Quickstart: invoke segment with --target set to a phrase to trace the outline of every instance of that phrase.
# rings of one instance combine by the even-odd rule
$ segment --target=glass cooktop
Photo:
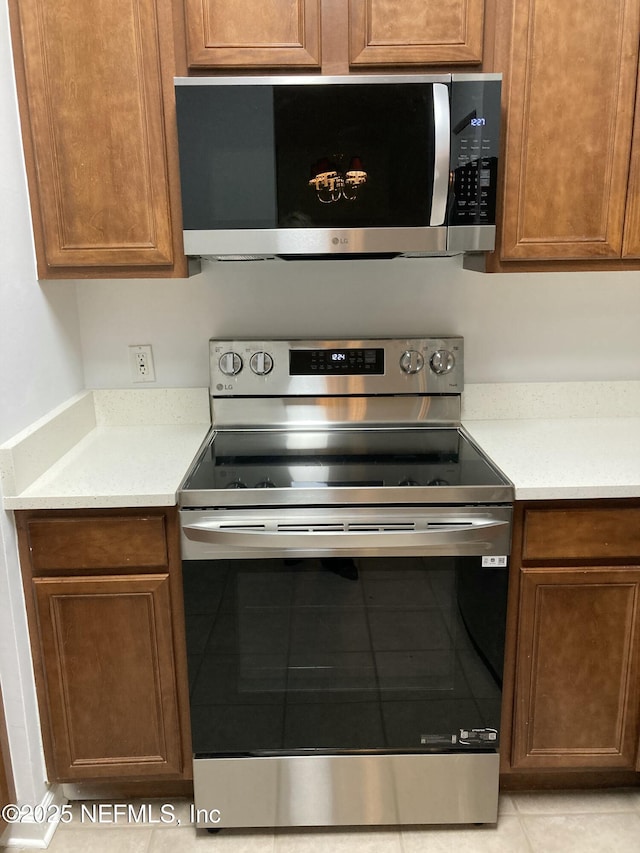
[[[183,486],[183,493],[213,490],[300,489],[419,487],[498,487],[510,485],[458,429],[452,428],[387,429],[386,430],[276,431],[226,431],[217,433]]]

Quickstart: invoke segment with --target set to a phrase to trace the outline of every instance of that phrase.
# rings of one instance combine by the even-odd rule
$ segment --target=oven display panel
[[[346,374],[350,375],[371,374],[384,375],[384,350],[380,348],[342,348],[340,349],[303,350],[290,350],[289,357],[289,372],[291,376],[305,376],[321,374]]]

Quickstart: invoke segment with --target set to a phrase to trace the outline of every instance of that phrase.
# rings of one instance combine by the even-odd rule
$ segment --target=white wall
[[[84,386],[75,290],[75,285],[67,283],[39,285],[36,276],[14,83],[10,55],[7,7],[4,1],[0,7],[0,443]],[[17,795],[22,804],[37,805],[47,792],[23,596],[12,515],[0,510],[0,678],[5,706]]]
[[[210,337],[383,336],[455,333],[465,336],[467,382],[623,379],[640,379],[640,272],[507,275],[485,275],[463,270],[460,258],[380,261],[205,263],[202,274],[186,281],[119,281],[85,282],[77,286],[87,387],[117,387],[130,385],[127,345],[152,343],[158,383],[169,386],[207,386],[207,342]]]

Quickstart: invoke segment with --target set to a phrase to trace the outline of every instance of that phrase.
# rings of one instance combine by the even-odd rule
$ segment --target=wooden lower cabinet
[[[553,767],[574,768],[614,768],[631,769],[635,768],[639,722],[638,705],[640,610],[640,567],[634,569],[598,568],[591,567],[580,569],[544,569],[526,568],[522,569],[513,754],[512,767],[524,769]]]
[[[511,742],[503,758],[503,771],[524,774],[533,788],[537,780],[547,788],[554,773],[572,771],[577,785],[580,773],[627,771],[631,775],[637,770],[640,722],[640,504],[636,501],[547,502],[539,502],[516,505],[514,537],[512,607],[511,620],[515,630],[506,672],[511,670],[513,681],[505,680],[505,723],[512,714]],[[627,774],[624,785],[633,779]]]
[[[38,578],[33,581],[44,667],[47,679],[47,698],[53,736],[54,758],[58,779],[177,773],[181,770],[180,735],[172,650],[171,609],[168,574],[96,578]]]
[[[28,602],[30,626],[47,761],[51,777],[57,781],[182,778],[190,777],[188,710],[180,569],[175,511],[106,511],[89,513],[18,513],[18,529]]]

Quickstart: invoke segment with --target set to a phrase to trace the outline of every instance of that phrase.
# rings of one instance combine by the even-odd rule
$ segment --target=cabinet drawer
[[[523,548],[523,560],[622,559],[640,557],[640,507],[619,507],[608,509],[571,509],[527,510],[525,514]]]
[[[164,516],[113,516],[60,519],[29,519],[26,524],[31,563],[34,573],[65,570],[89,570],[113,568],[155,568],[168,566],[165,524]]]

